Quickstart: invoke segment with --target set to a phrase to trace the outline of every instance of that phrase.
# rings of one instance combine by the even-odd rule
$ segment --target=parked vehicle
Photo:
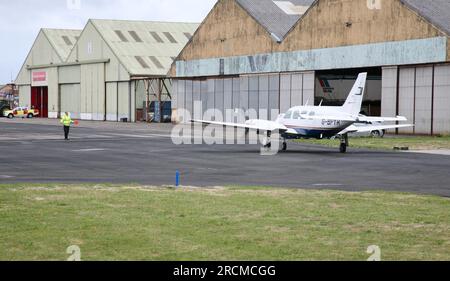
[[[385,136],[386,132],[386,130],[373,130],[373,131],[361,133],[351,133],[350,135],[354,136],[363,137],[367,137],[382,138]],[[369,122],[365,123],[355,123],[354,126],[359,127],[357,126],[365,127],[369,125],[379,126],[384,124],[381,122]],[[360,114],[360,117],[367,117],[364,115]]]
[[[11,109],[9,103],[6,101],[0,101],[0,117],[5,117],[7,116],[3,113],[6,111]]]
[[[34,109],[30,109],[26,107],[19,107],[12,110],[8,110],[4,112],[4,115],[9,118],[11,119],[14,118],[33,118],[39,116],[39,110]]]
[[[385,136],[386,132],[385,130],[373,130],[375,131],[360,133],[354,133],[348,134],[352,136],[363,137],[367,137],[382,138]],[[359,127],[357,126],[362,126],[366,127],[368,125],[366,124],[354,124],[354,126]],[[383,125],[381,124],[375,123],[371,125]]]

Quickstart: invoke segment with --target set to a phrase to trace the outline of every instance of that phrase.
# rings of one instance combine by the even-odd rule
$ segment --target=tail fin
[[[360,73],[345,103],[342,107],[342,110],[347,113],[352,115],[355,116],[359,115],[362,105],[365,89],[367,77],[367,73]]]

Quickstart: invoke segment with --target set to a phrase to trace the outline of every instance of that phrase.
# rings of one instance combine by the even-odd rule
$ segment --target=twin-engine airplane
[[[287,150],[287,139],[330,139],[336,137],[341,140],[340,153],[346,153],[349,144],[348,137],[348,133],[365,132],[411,127],[415,125],[381,125],[384,122],[404,122],[408,120],[404,117],[399,116],[390,118],[378,117],[366,117],[360,115],[367,78],[367,73],[360,73],[344,105],[340,107],[316,106],[299,106],[289,109],[285,114],[281,114],[276,121],[256,120],[249,120],[243,124],[233,123],[228,123],[199,120],[192,120],[192,122],[210,125],[215,125],[253,130],[260,132],[267,132],[267,141],[265,147],[271,147],[270,138],[273,132],[278,131],[283,140],[282,151]],[[380,125],[372,125],[373,123],[380,123]],[[363,125],[355,126],[358,122]]]

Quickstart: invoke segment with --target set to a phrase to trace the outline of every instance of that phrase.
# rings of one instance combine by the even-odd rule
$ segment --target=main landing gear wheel
[[[267,132],[267,138],[266,136],[263,142],[263,148],[268,149],[270,149],[272,144],[271,143],[271,132]]]
[[[345,153],[347,152],[347,148],[349,144],[348,138],[348,134],[344,134],[346,135],[341,136],[340,153]]]
[[[347,145],[345,143],[341,143],[340,148],[340,153],[346,153],[347,151]]]
[[[282,151],[287,151],[287,144],[285,140],[282,145]]]

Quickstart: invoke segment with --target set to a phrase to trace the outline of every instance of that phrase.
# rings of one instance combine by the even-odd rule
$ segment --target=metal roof
[[[71,51],[75,45],[82,31],[80,30],[55,29],[48,29],[46,28],[41,30],[45,35],[56,52],[59,56],[63,62],[67,59]]]
[[[262,26],[266,29],[268,33],[272,35],[273,39],[277,41],[282,41],[293,27],[300,19],[309,7],[314,4],[315,0],[236,0],[237,3],[244,9]],[[400,0],[401,2],[447,34],[450,34],[450,0]]]
[[[173,61],[173,57],[177,57],[189,40],[184,33],[194,34],[199,25],[196,23],[182,23],[160,22],[136,21],[108,20],[90,20],[122,64],[129,71],[132,76],[165,76],[168,72]]]
[[[266,29],[268,33],[272,35],[273,39],[277,41],[282,41],[290,30],[298,21],[308,8],[313,4],[314,0],[282,0],[278,1],[272,0],[236,0],[237,3],[244,9],[262,26]]]
[[[408,7],[413,10],[432,24],[434,25],[442,31],[450,35],[450,0],[399,0],[403,3]]]

